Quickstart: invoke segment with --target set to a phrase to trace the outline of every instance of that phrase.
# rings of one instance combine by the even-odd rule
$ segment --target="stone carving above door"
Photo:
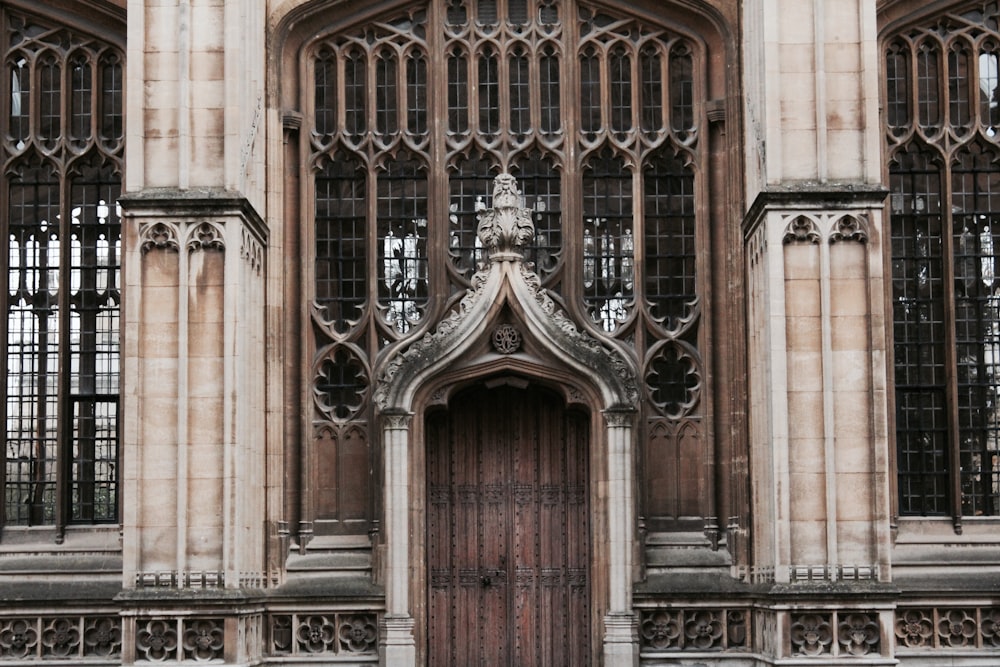
[[[525,369],[539,362],[519,353],[530,345],[545,352],[546,363],[591,380],[601,402],[600,408],[636,408],[639,395],[634,364],[630,357],[612,341],[602,342],[579,328],[547,293],[532,265],[525,261],[524,250],[535,234],[530,210],[521,206],[521,195],[513,175],[501,174],[494,179],[493,208],[481,212],[478,232],[481,243],[487,251],[487,260],[472,278],[470,288],[457,306],[439,322],[436,328],[415,340],[404,340],[389,348],[375,374],[378,379],[374,392],[375,403],[381,411],[410,410],[415,393],[422,385],[460,360],[475,367],[477,349],[492,349],[491,336],[504,317],[513,318],[522,341],[519,349],[503,355],[508,359],[523,363]]]

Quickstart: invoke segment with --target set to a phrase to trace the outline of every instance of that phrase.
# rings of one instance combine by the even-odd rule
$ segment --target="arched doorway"
[[[490,389],[480,385],[453,396],[446,411],[431,412],[426,418],[427,452],[426,534],[428,663],[438,667],[471,665],[577,667],[591,664],[591,545],[589,499],[589,416],[581,410],[567,409],[559,396],[538,386],[502,386]]]

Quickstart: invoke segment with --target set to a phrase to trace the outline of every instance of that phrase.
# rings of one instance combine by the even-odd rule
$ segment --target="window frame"
[[[2,53],[9,51],[9,16],[14,14],[75,35],[86,45],[91,88],[82,99],[87,126],[84,136],[75,141],[71,126],[75,106],[71,64],[81,52],[76,45],[60,52],[59,112],[61,132],[51,156],[42,154],[41,161],[55,167],[54,187],[58,195],[60,255],[59,321],[65,324],[59,333],[56,371],[58,375],[54,495],[51,520],[7,521],[6,492],[0,499],[0,533],[4,542],[13,543],[46,539],[61,545],[68,532],[95,531],[117,539],[122,513],[121,339],[123,310],[121,220],[113,200],[122,194],[124,170],[125,110],[125,8],[123,2],[99,0],[81,2],[10,0],[0,11]],[[102,478],[92,476],[73,477],[74,450],[84,435],[74,435],[74,408],[85,390],[73,390],[82,377],[73,367],[74,360],[91,359],[100,366],[97,357],[104,354],[110,375],[94,376],[92,389],[86,392],[94,405],[113,405],[109,443],[113,458],[102,460],[110,473],[105,479],[114,498],[102,518],[73,500],[74,488],[95,487]],[[9,223],[11,186],[16,182],[12,170],[41,154],[35,145],[37,111],[36,95],[32,94],[28,150],[13,152],[7,145],[7,131],[11,116],[11,95],[0,100],[0,128],[5,134],[0,152],[5,172],[0,182],[0,221],[6,234]],[[83,290],[101,291],[96,282],[104,273],[104,298],[116,304],[110,309],[97,305],[93,317],[111,314],[108,326],[112,337],[91,350],[70,340],[70,321],[91,310]],[[76,219],[74,196],[103,198],[100,193],[106,193],[105,210],[94,200],[93,220],[116,236],[114,249],[109,245],[113,237],[99,231],[86,212]],[[94,245],[81,241],[79,256],[73,246],[73,228],[80,234],[95,233]],[[100,238],[115,264],[110,270],[99,267]],[[108,66],[114,79],[107,99],[101,99],[104,86],[101,78]],[[88,276],[72,296],[71,275]],[[9,251],[0,260],[0,270],[8,281]],[[102,174],[97,181],[87,181],[88,164]],[[105,114],[104,104],[118,104],[117,113]],[[0,358],[0,370],[7,371],[8,353]],[[6,462],[0,476],[6,490]],[[0,413],[7,415],[6,394]],[[0,323],[5,340],[8,322]],[[101,325],[95,324],[94,334],[100,336]],[[76,510],[86,516],[74,518]],[[77,465],[89,465],[81,459]]]
[[[892,388],[887,424],[894,447],[890,447],[892,515],[897,526],[914,525],[921,521],[950,520],[953,533],[962,534],[964,524],[992,523],[1000,519],[1000,508],[995,506],[989,515],[963,514],[963,505],[968,494],[963,493],[962,451],[960,447],[960,393],[980,385],[961,381],[958,359],[959,334],[957,330],[955,268],[960,261],[955,252],[956,175],[965,173],[956,160],[976,145],[987,145],[1000,157],[1000,142],[985,135],[982,111],[975,102],[981,95],[974,75],[979,68],[976,48],[991,38],[995,48],[999,32],[985,30],[968,38],[970,24],[954,18],[951,33],[930,35],[930,26],[951,17],[989,5],[989,1],[964,1],[931,5],[913,2],[894,2],[880,8],[880,93],[883,104],[881,128],[885,153],[884,177],[890,191],[884,208],[892,242],[886,245],[885,259],[887,316],[889,321],[887,368]],[[894,290],[895,264],[905,260],[892,249],[898,241],[896,220],[920,217],[936,218],[940,227],[940,282],[944,295],[934,300],[943,307],[943,340],[937,341],[944,355],[942,389],[945,394],[945,510],[928,513],[925,505],[920,511],[903,513],[904,474],[900,415],[902,378],[896,328],[902,324],[893,312],[897,294]],[[941,210],[932,216],[917,216],[917,204],[906,201],[906,192],[895,192],[892,187],[896,179],[913,178],[917,171],[901,169],[898,161],[911,150],[933,155],[934,171],[928,169],[924,176],[935,182]],[[916,57],[921,44],[932,40],[937,48],[936,121],[921,125],[920,90]],[[949,115],[956,111],[949,87],[952,46],[961,41],[974,48],[967,64],[971,74],[963,79],[969,119],[955,127]],[[990,496],[987,483],[975,498],[982,500]],[[905,55],[890,68],[890,56],[901,51]],[[976,174],[998,174],[996,159],[993,168]],[[906,76],[901,78],[895,68],[902,62]],[[900,114],[905,114],[906,123],[899,124]],[[983,462],[978,470],[989,470]],[[976,341],[982,348],[988,341]],[[908,205],[912,212],[903,213]]]

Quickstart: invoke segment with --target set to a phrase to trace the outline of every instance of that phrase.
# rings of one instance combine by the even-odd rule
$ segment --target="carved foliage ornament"
[[[390,391],[408,376],[415,377],[418,368],[431,364],[450,349],[462,344],[462,340],[453,340],[464,322],[482,299],[490,276],[499,262],[514,261],[516,265],[516,274],[531,296],[534,304],[523,303],[542,315],[554,344],[588,368],[609,370],[627,405],[635,405],[638,401],[638,389],[633,371],[624,357],[587,334],[579,331],[574,323],[556,304],[541,285],[540,277],[521,260],[525,244],[533,237],[534,231],[530,216],[517,204],[520,194],[512,175],[502,174],[494,180],[494,203],[500,207],[484,211],[480,228],[480,239],[491,251],[492,262],[473,275],[470,288],[460,302],[457,309],[450,312],[438,325],[436,329],[411,342],[405,350],[394,355],[382,373],[374,394],[375,403],[383,410],[389,407]]]
[[[491,259],[495,257],[513,258],[522,257],[526,247],[534,238],[534,227],[531,216],[532,211],[522,206],[522,196],[512,175],[504,173],[499,175],[494,179],[493,208],[485,211],[481,216],[477,232]]]

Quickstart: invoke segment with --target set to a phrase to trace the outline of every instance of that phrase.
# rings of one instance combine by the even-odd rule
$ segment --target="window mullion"
[[[957,331],[954,259],[953,224],[951,209],[953,189],[950,165],[950,159],[944,159],[941,173],[941,189],[942,195],[940,205],[942,220],[942,243],[944,295],[945,341],[946,373],[946,402],[948,413],[947,455],[948,459],[949,499],[954,528],[956,532],[961,533],[961,515],[962,511],[960,469],[960,430],[959,417]]]
[[[564,51],[559,52],[560,90],[560,103],[564,114],[563,125],[561,203],[563,211],[563,227],[564,261],[562,277],[562,290],[566,302],[579,313],[583,312],[582,263],[583,232],[582,219],[582,175],[579,140],[581,87],[580,78],[577,74],[580,42],[580,25],[577,6],[573,3],[564,3],[561,8]]]
[[[427,82],[427,124],[428,140],[426,146],[429,162],[427,166],[428,180],[428,224],[427,237],[428,273],[427,277],[429,298],[426,315],[433,321],[437,319],[438,309],[446,299],[437,300],[434,295],[447,294],[449,256],[448,252],[449,224],[448,208],[450,203],[447,160],[448,92],[449,78],[446,45],[442,29],[426,30],[426,53],[428,61]],[[428,26],[443,26],[447,18],[440,3],[430,3]]]
[[[57,276],[58,341],[57,360],[58,373],[57,398],[58,411],[57,418],[57,433],[55,459],[56,470],[55,485],[55,511],[56,543],[62,543],[68,519],[68,507],[71,495],[68,488],[73,442],[73,427],[70,388],[72,370],[70,348],[70,294],[71,254],[72,246],[70,239],[72,216],[72,204],[70,194],[70,181],[64,169],[60,175],[59,199],[59,268]]]

